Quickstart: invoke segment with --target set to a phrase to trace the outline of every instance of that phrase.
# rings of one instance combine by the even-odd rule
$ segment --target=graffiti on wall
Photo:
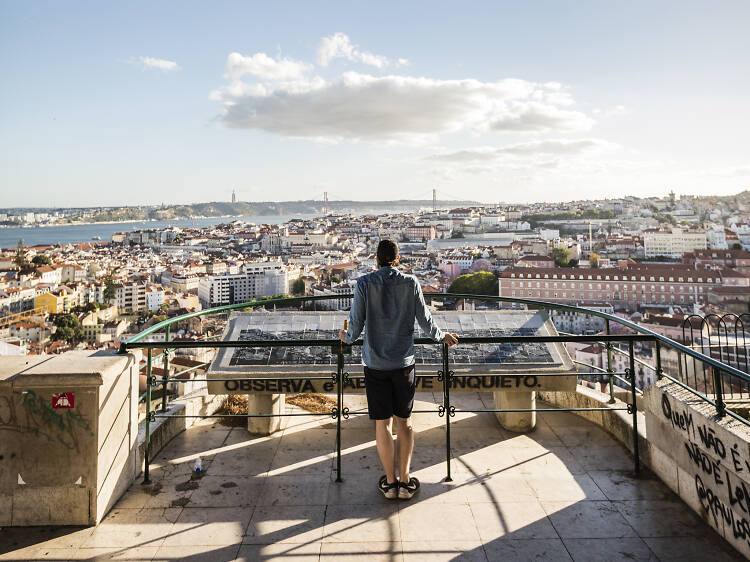
[[[687,407],[673,403],[665,392],[661,400],[661,409],[664,416],[671,424],[672,428],[683,434],[687,456],[695,467],[695,488],[701,507],[710,517],[717,528],[725,527],[730,530],[734,539],[747,541],[750,546],[750,485],[744,480],[750,476],[750,464],[741,451],[738,443],[726,443],[710,425],[695,420],[703,418],[698,416],[694,419],[693,414]],[[729,532],[724,533],[730,539]]]
[[[33,389],[24,392],[20,404],[10,395],[0,395],[0,431],[12,431],[27,434],[59,443],[69,450],[80,451],[82,438],[90,437],[94,435],[89,423],[77,414],[74,409],[54,410],[48,401],[39,396]]]

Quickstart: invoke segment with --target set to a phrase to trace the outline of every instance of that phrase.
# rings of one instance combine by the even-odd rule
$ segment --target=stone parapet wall
[[[689,506],[741,553],[750,558],[750,427],[727,416],[720,419],[716,416],[716,409],[687,390],[668,380],[663,380],[647,389],[645,395],[647,431],[652,455],[661,461],[653,469]]]
[[[39,525],[79,525],[96,524],[130,484],[138,471],[137,460],[137,371],[140,354],[117,355],[103,352],[74,351],[57,356],[18,357],[4,358],[0,367],[0,525],[16,526]]]

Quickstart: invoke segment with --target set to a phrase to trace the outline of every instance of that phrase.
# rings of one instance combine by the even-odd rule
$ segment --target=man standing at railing
[[[376,423],[376,447],[386,473],[378,481],[378,488],[387,499],[410,499],[419,489],[419,481],[409,473],[414,443],[414,435],[410,417],[412,412],[416,385],[414,345],[413,340],[415,319],[428,337],[451,346],[458,342],[457,334],[445,333],[436,326],[425,303],[419,282],[414,276],[401,273],[396,267],[400,258],[396,242],[385,239],[380,242],[377,249],[378,270],[358,279],[349,318],[348,331],[340,330],[339,337],[342,342],[349,344],[356,340],[365,328],[362,351],[369,415]],[[392,433],[392,419],[397,423],[399,478],[395,472],[395,451]]]

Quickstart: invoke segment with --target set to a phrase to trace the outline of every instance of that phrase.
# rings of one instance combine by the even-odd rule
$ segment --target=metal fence
[[[151,456],[151,425],[158,418],[180,417],[201,418],[223,418],[232,417],[255,418],[305,416],[331,417],[336,420],[336,461],[337,481],[341,482],[341,422],[353,415],[362,415],[367,412],[349,412],[344,405],[345,385],[354,379],[364,378],[346,373],[344,357],[349,347],[336,340],[289,340],[211,341],[219,336],[197,341],[171,341],[170,328],[174,323],[198,316],[266,306],[297,306],[310,301],[351,298],[351,295],[323,295],[325,296],[269,299],[212,308],[187,314],[160,322],[121,344],[120,352],[125,353],[131,349],[144,349],[146,353],[146,419],[146,446],[144,484],[150,481],[149,469]],[[600,317],[605,320],[606,334],[586,335],[461,337],[459,345],[503,343],[597,342],[605,346],[607,355],[607,369],[599,369],[606,377],[610,394],[610,406],[594,408],[467,409],[457,409],[451,402],[450,387],[458,377],[451,369],[450,349],[447,345],[423,338],[415,338],[416,345],[442,345],[442,366],[436,373],[417,375],[423,377],[437,377],[442,384],[443,401],[433,410],[416,410],[415,413],[433,413],[445,418],[446,438],[446,480],[451,481],[450,465],[451,451],[450,419],[458,413],[492,413],[614,411],[626,411],[632,415],[632,432],[635,474],[640,472],[638,444],[638,394],[643,392],[635,385],[636,363],[641,363],[654,370],[658,379],[665,377],[715,407],[717,417],[729,416],[747,425],[748,421],[725,406],[725,393],[733,388],[732,377],[750,388],[750,375],[690,346],[686,346],[619,317],[575,306],[516,298],[444,293],[426,293],[428,299],[468,299],[478,301],[491,301],[525,305],[528,309],[561,310]],[[177,349],[240,347],[291,347],[330,346],[337,358],[337,370],[329,376],[311,377],[262,377],[222,379],[190,379],[194,381],[251,380],[329,380],[335,384],[336,406],[326,413],[264,413],[195,415],[167,413],[167,388],[169,383],[186,383],[180,376],[200,367],[208,367],[208,363],[192,367],[169,376],[169,354]],[[712,371],[712,378],[701,388],[689,381],[681,366],[689,359]],[[635,344],[653,346],[655,365],[651,366],[635,357]],[[630,390],[630,403],[618,407],[614,394],[615,380],[623,384]],[[662,355],[666,350],[677,355],[678,372],[670,374],[663,369]],[[627,367],[623,372],[613,370],[613,353],[627,354]],[[152,408],[152,388],[161,386],[163,398],[159,412]],[[162,358],[163,377],[153,377],[154,360]],[[165,328],[165,341],[146,341],[147,337]],[[612,322],[632,332],[612,334]],[[571,376],[565,373],[556,374],[544,373],[544,376]],[[161,355],[153,356],[154,349],[164,349]],[[627,349],[620,349],[616,344],[624,345]],[[361,345],[361,339],[352,345]]]
[[[711,314],[704,316],[694,314],[688,316],[683,320],[682,331],[682,340],[689,347],[745,373],[750,373],[750,358],[747,345],[750,338],[745,322],[750,321],[750,314],[738,315],[732,313],[723,315]],[[683,356],[679,371],[683,378],[691,387],[705,392],[714,385],[713,380],[717,375],[714,367],[703,363],[693,357]],[[730,400],[747,400],[750,396],[750,381],[730,373],[721,372],[719,376],[723,397]]]

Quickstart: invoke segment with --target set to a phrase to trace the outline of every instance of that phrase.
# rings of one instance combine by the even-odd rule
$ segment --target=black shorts
[[[392,370],[377,370],[364,367],[369,418],[375,420],[385,420],[395,415],[402,418],[409,418],[412,412],[416,385],[415,366],[408,367]]]

